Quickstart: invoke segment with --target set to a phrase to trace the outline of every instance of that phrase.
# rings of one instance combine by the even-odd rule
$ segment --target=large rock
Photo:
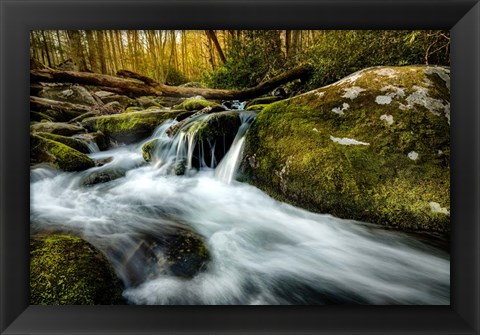
[[[111,181],[125,176],[127,170],[119,168],[114,169],[113,167],[109,169],[104,169],[99,171],[95,171],[91,173],[82,179],[80,183],[83,186],[90,186]]]
[[[121,264],[123,272],[125,276],[124,280],[131,286],[136,286],[147,280],[155,278],[161,275],[168,275],[185,279],[190,279],[205,270],[211,258],[210,253],[205,244],[203,237],[192,231],[180,228],[176,231],[158,236],[147,235],[139,236],[137,243],[131,243],[127,246],[123,247],[125,249],[121,253],[115,252],[112,253],[119,256],[117,263]]]
[[[91,106],[97,106],[98,102],[94,99],[91,93],[85,88],[81,86],[75,85],[62,86],[57,87],[45,87],[39,94],[40,97],[54,100]]]
[[[31,164],[47,163],[56,168],[66,171],[79,171],[94,167],[94,162],[89,157],[79,151],[57,141],[45,138],[36,134],[30,134],[30,160]]]
[[[181,103],[180,104],[175,106],[174,109],[177,110],[196,111],[201,110],[207,107],[211,108],[213,112],[224,111],[225,107],[215,102],[209,101],[204,98],[200,96],[194,96],[196,97],[189,98],[185,100]]]
[[[90,153],[90,151],[86,143],[78,139],[77,139],[70,137],[48,133],[43,133],[39,132],[35,134],[46,139],[52,140],[66,145],[82,153],[86,154]]]
[[[158,102],[158,97],[153,97],[143,96],[135,99],[135,104],[140,107],[145,109],[150,107],[154,107],[163,108],[161,104],[161,103]]]
[[[105,304],[121,304],[123,287],[106,258],[89,243],[79,238],[65,235],[48,235],[46,236],[34,236],[30,241],[30,304],[39,305],[82,305]]]
[[[159,141],[158,139],[154,139],[149,141],[142,146],[142,155],[145,161],[149,162],[152,160],[154,152]]]
[[[422,66],[403,67],[380,67],[365,69],[331,85],[270,105],[261,111],[247,134],[243,167],[246,180],[277,198],[316,212],[329,213],[339,217],[360,220],[410,230],[448,231],[450,220],[449,214],[450,206],[450,139],[449,68]]]
[[[188,132],[193,132],[198,140],[215,140],[219,138],[229,134],[235,136],[241,123],[239,115],[237,112],[232,112],[228,111],[205,115],[205,117],[197,121],[193,121],[191,125],[188,129]]]
[[[192,163],[193,167],[198,168],[204,163],[211,167],[212,157],[213,150],[217,164],[222,159],[232,144],[240,126],[241,122],[238,112],[228,111],[202,115],[199,113],[172,126],[166,133],[173,137],[180,130],[185,132],[188,136],[192,136],[195,140],[195,147],[193,151]]]
[[[84,128],[80,126],[71,124],[58,122],[41,122],[39,123],[33,123],[30,127],[31,133],[39,132],[48,133],[66,136],[69,136],[87,132]]]
[[[86,143],[95,143],[100,151],[107,150],[109,145],[109,141],[107,137],[100,131],[96,131],[98,132],[94,132],[81,134],[74,135],[74,138],[82,141]]]
[[[40,111],[31,111],[31,121],[35,121],[40,122],[46,120],[52,122],[66,122],[79,116],[83,114],[76,111],[65,109],[49,109],[45,108]]]
[[[97,95],[101,100],[102,102],[106,104],[115,101],[119,103],[124,107],[134,104],[135,104],[135,100],[128,97],[124,95],[120,95],[109,92],[102,91],[99,91],[95,92],[96,97]]]
[[[168,119],[173,119],[177,116],[178,112],[170,111],[142,111],[140,112],[134,112],[88,118],[82,121],[82,125],[90,131],[100,131],[113,140],[124,143],[134,143],[151,135],[156,127]]]
[[[281,96],[263,96],[265,97],[261,97],[253,99],[249,101],[245,104],[245,109],[248,109],[248,107],[256,105],[264,105],[272,103],[283,99],[283,97]]]

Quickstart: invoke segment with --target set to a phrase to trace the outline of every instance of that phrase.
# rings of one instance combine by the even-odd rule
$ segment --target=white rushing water
[[[31,175],[31,218],[33,230],[51,229],[71,232],[81,235],[105,253],[127,285],[124,295],[128,302],[136,304],[321,304],[344,303],[379,304],[450,304],[450,263],[448,253],[423,243],[411,236],[400,232],[386,231],[369,224],[340,219],[328,215],[316,214],[276,201],[255,187],[235,181],[234,177],[242,151],[244,136],[249,126],[245,119],[230,149],[216,169],[203,166],[199,172],[177,176],[168,169],[178,160],[189,160],[189,139],[181,131],[171,140],[164,132],[174,121],[168,121],[151,136],[160,140],[155,160],[148,165],[142,164],[141,145],[126,146],[89,155],[95,158],[114,157],[107,165],[76,173],[65,173],[42,167],[33,169]],[[162,273],[147,276],[143,281],[134,285],[129,282],[121,256],[145,234],[159,236],[179,227],[187,227],[204,237],[211,259],[206,268],[190,280]],[[81,180],[91,172],[120,167],[128,171],[124,177],[105,183],[86,187],[81,185]],[[131,266],[139,268],[149,265],[140,262]]]

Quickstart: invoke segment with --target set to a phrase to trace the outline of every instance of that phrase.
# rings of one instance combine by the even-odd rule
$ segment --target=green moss
[[[264,108],[268,106],[268,104],[254,104],[256,105],[251,105],[246,108],[246,110],[251,111],[260,111],[264,109]]]
[[[144,110],[140,107],[133,106],[126,108],[124,112],[124,113],[128,113],[141,111]]]
[[[31,160],[31,164],[48,163],[57,168],[67,171],[79,171],[94,167],[94,162],[88,156],[62,143],[33,134],[30,136],[31,146],[30,154]]]
[[[78,151],[86,154],[90,152],[90,151],[87,145],[83,142],[79,140],[69,137],[58,135],[47,133],[36,133],[36,135],[40,136],[46,139],[52,140],[66,145]]]
[[[48,115],[45,114],[40,112],[33,112],[33,110],[30,114],[30,119],[31,121],[40,122],[53,122],[54,120],[53,118]]]
[[[245,106],[247,109],[248,111],[248,107],[255,105],[267,105],[271,103],[276,102],[285,98],[278,96],[265,96],[263,97],[256,98],[247,102]]]
[[[199,140],[213,140],[217,138],[221,137],[226,134],[230,134],[235,135],[241,123],[238,113],[234,112],[221,112],[206,115],[203,119],[193,122],[188,131],[191,133],[196,133],[196,138]]]
[[[174,107],[175,110],[184,110],[189,111],[200,110],[206,107],[209,107],[214,108],[217,110],[225,110],[225,108],[219,104],[214,102],[203,99],[188,99],[186,100],[180,104]]]
[[[119,168],[115,169],[103,169],[99,171],[95,171],[91,173],[87,176],[81,180],[80,185],[85,186],[90,186],[95,185],[101,183],[105,183],[125,176],[126,170]]]
[[[142,111],[140,112],[134,112],[90,118],[88,118],[82,121],[83,126],[91,131],[101,131],[106,135],[116,141],[127,143],[133,143],[149,136],[153,132],[156,127],[168,119],[173,119],[180,113],[176,111]]]
[[[366,221],[406,229],[420,229],[442,231],[449,230],[449,216],[432,212],[429,202],[437,202],[449,210],[449,149],[450,143],[448,122],[443,114],[436,115],[424,107],[416,105],[412,109],[399,107],[408,104],[404,99],[415,91],[414,85],[423,85],[426,77],[423,67],[396,68],[397,78],[376,75],[376,69],[367,70],[355,83],[345,82],[323,88],[291,99],[270,104],[260,112],[247,134],[243,166],[246,180],[264,190],[274,197],[317,212],[332,214],[339,217]],[[386,94],[380,90],[389,84],[405,90],[405,97],[395,97],[390,105],[380,105],[375,102],[376,96]],[[332,136],[338,138],[348,138],[364,142],[370,145],[342,145],[331,140]],[[366,89],[353,100],[342,96],[352,85]],[[428,92],[443,92],[442,100],[448,101],[445,90],[431,85]],[[345,102],[350,105],[342,115],[333,112],[332,108],[341,107]],[[383,115],[392,115],[393,123],[389,124],[379,118]],[[412,150],[420,154],[416,160],[412,160],[407,156]]]
[[[176,276],[186,278],[192,278],[204,269],[210,260],[211,256],[209,251],[206,246],[203,238],[199,235],[190,231],[185,230],[181,230],[176,234],[167,237],[165,248],[165,255],[169,271]]]
[[[60,235],[53,235],[49,236],[37,236],[32,238],[30,242],[30,304],[39,305],[69,305],[80,304],[84,305],[103,304],[117,304],[122,303],[122,286],[105,257],[91,245],[85,241],[76,237]]]
[[[157,143],[158,143],[158,139],[154,139],[146,143],[142,146],[142,155],[145,161],[150,162],[152,158],[152,153],[155,148]]]

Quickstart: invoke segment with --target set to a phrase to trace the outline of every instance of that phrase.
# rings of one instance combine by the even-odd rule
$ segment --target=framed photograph
[[[24,2],[2,1],[1,110],[1,269],[0,330],[2,334],[75,333],[79,334],[248,333],[393,333],[478,334],[478,245],[480,26],[480,6],[477,1],[372,2],[214,1],[103,1],[38,1]]]

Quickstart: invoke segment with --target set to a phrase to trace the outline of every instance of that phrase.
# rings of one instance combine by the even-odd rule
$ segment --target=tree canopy
[[[313,67],[313,74],[304,89],[323,86],[365,67],[380,65],[403,65],[424,64],[449,65],[450,36],[448,31],[361,30],[94,30],[38,30],[30,32],[31,67],[44,66],[57,69],[83,71],[114,75],[120,70],[127,70],[144,75],[164,84],[177,85],[192,81],[198,81],[211,88],[238,89],[255,86],[299,65],[308,64]]]

